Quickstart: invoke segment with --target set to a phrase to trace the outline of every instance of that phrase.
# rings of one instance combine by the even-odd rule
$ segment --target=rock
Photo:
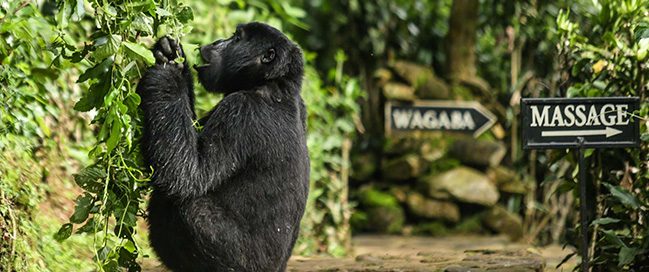
[[[414,226],[413,231],[414,234],[421,235],[440,236],[444,236],[448,235],[450,231],[443,223],[439,222],[427,222],[429,223],[424,223]]]
[[[501,192],[505,192],[515,194],[525,194],[528,190],[528,189],[524,182],[518,176],[513,170],[501,166],[491,167],[493,168],[488,169],[487,174],[489,178],[498,188]]]
[[[387,82],[383,88],[383,93],[386,99],[390,100],[413,101],[417,99],[414,88],[404,84],[391,82]]]
[[[372,187],[364,187],[359,190],[359,200],[362,211],[358,211],[353,214],[351,220],[352,226],[357,229],[383,233],[399,233],[402,229],[405,218],[404,211],[394,196],[388,193],[380,191]]]
[[[478,271],[503,272],[541,272],[545,271],[545,261],[542,256],[525,250],[470,250],[464,252],[468,255],[460,262],[447,267],[442,271],[447,272],[474,272]]]
[[[366,212],[359,210],[354,210],[350,218],[350,224],[354,232],[355,231],[363,231],[367,230],[368,226],[368,216]]]
[[[463,218],[461,222],[455,225],[454,230],[455,233],[464,234],[480,234],[488,232],[483,226],[482,221],[482,214],[476,214],[468,217]]]
[[[407,199],[408,191],[410,190],[408,187],[404,186],[391,186],[391,187],[389,190],[392,195],[400,202],[398,203],[405,203]]]
[[[506,153],[506,148],[503,143],[480,140],[474,140],[476,139],[466,137],[456,140],[452,145],[450,149],[450,154],[466,164],[483,167],[490,166],[494,166],[499,165]]]
[[[396,61],[392,66],[397,75],[398,75],[404,79],[412,86],[416,89],[416,97],[423,99],[444,99],[449,98],[450,91],[448,85],[441,79],[435,76],[434,72],[430,68],[416,64],[404,61]]]
[[[353,154],[351,160],[352,164],[352,168],[351,177],[356,180],[366,180],[370,178],[376,171],[377,167],[377,163],[376,158],[373,154],[369,153],[363,153],[361,154]]]
[[[489,228],[494,231],[498,233],[506,234],[512,241],[516,241],[520,239],[523,235],[522,218],[517,214],[512,213],[500,205],[496,205],[484,214],[483,219],[483,223]]]
[[[446,151],[445,147],[446,142],[442,141],[438,141],[436,142],[423,142],[420,146],[419,150],[418,150],[421,157],[424,161],[431,162],[437,160],[441,158],[445,155]]]
[[[459,167],[439,174],[422,177],[419,181],[428,196],[434,197],[441,194],[448,193],[454,198],[462,202],[478,204],[485,206],[493,206],[498,200],[499,194],[495,185],[489,181],[487,177],[481,173],[468,167]]]
[[[375,71],[373,76],[377,81],[379,85],[384,85],[389,81],[392,79],[392,74],[390,71],[390,70],[384,68],[380,68]]]
[[[411,179],[417,177],[422,174],[425,169],[424,165],[417,154],[408,154],[407,155],[385,161],[381,170],[383,178],[391,180],[406,180]]]
[[[410,212],[417,217],[425,219],[442,219],[451,222],[458,222],[460,218],[460,212],[458,206],[451,202],[431,199],[425,197],[421,194],[413,192],[408,194],[406,202]]]
[[[407,153],[416,153],[426,159],[431,161],[441,156],[446,153],[447,142],[442,133],[438,132],[416,133],[417,132],[409,133],[407,134],[398,134],[389,136],[386,140],[383,149],[384,154],[388,154],[395,155]]]
[[[400,233],[401,229],[402,229],[405,218],[404,212],[400,206],[387,206],[385,207],[372,207],[367,210],[367,229],[371,231],[382,233],[395,234]]]

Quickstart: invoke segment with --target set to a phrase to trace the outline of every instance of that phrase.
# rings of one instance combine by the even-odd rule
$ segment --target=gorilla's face
[[[205,64],[195,66],[201,83],[208,91],[219,92],[229,92],[250,89],[270,81],[284,77],[297,72],[301,75],[301,71],[292,71],[293,61],[302,66],[301,52],[298,47],[287,39],[280,31],[267,25],[259,23],[250,23],[243,25],[239,25],[233,36],[225,40],[218,40],[213,43],[200,47],[200,53]]]

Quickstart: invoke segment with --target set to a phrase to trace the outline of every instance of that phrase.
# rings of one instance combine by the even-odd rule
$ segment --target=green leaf
[[[576,187],[577,184],[575,182],[569,181],[563,181],[557,188],[555,192],[555,193],[559,193],[562,194],[572,190]]]
[[[188,6],[183,6],[179,13],[176,16],[179,21],[184,24],[194,19],[194,17],[192,9]]]
[[[151,35],[153,34],[153,27],[152,27],[154,23],[153,18],[150,17],[140,12],[138,16],[137,15],[131,24],[131,25],[134,30]]]
[[[84,18],[85,14],[84,0],[76,0],[76,5],[72,15],[72,19],[74,22],[78,22]]]
[[[101,190],[103,186],[99,181],[100,181],[106,178],[106,174],[104,170],[98,165],[93,165],[83,169],[83,170],[74,176],[75,181],[77,185],[86,190],[92,193],[97,193]]]
[[[103,39],[98,39],[96,46],[97,46],[96,50],[94,51],[93,55],[96,60],[102,60],[111,56],[115,54],[119,48],[122,40],[121,36],[117,35],[111,35],[106,37],[105,44]]]
[[[303,18],[306,16],[306,12],[303,9],[291,6],[289,3],[285,2],[281,2],[281,5],[284,10],[288,16],[289,15],[290,17],[299,18]]]
[[[608,188],[612,196],[619,200],[622,204],[626,206],[634,209],[638,209],[640,206],[640,204],[636,197],[626,190],[618,186],[614,186],[610,184],[607,183],[603,183],[604,186]]]
[[[619,238],[615,232],[611,230],[600,230],[606,235],[604,235],[607,240],[617,247],[626,247],[626,246],[623,241]]]
[[[649,142],[649,133],[643,133],[640,137],[641,140],[645,142]]]
[[[71,217],[70,218],[70,222],[78,224],[82,223],[88,218],[90,210],[91,210],[93,202],[93,197],[87,194],[78,198],[76,201],[76,206],[75,211]]]
[[[71,223],[67,223],[61,226],[61,227],[56,234],[53,235],[54,239],[60,242],[66,239],[71,236],[72,232],[72,225]]]
[[[100,63],[86,70],[83,74],[79,76],[77,83],[81,83],[93,78],[98,79],[96,78],[101,78],[106,74],[110,72],[114,59],[112,58],[107,58]]]
[[[122,125],[120,121],[115,120],[112,124],[111,131],[109,137],[106,142],[107,148],[107,152],[111,152],[117,145],[119,141],[121,138],[121,129]]]
[[[87,93],[75,104],[74,109],[83,112],[88,111],[94,108],[99,108],[102,104],[104,100],[104,96],[108,93],[109,90],[112,85],[112,77],[111,73],[107,73],[105,76],[100,78],[99,82],[95,83],[90,87],[90,91]]]
[[[599,218],[592,221],[591,225],[605,225],[620,222],[620,220],[619,219],[605,217],[603,218]]]
[[[168,11],[165,9],[159,7],[156,9],[156,13],[157,13],[159,17],[169,17],[173,15]]]
[[[618,267],[622,267],[629,264],[634,260],[636,255],[640,252],[637,248],[629,247],[622,247],[619,252],[618,257]]]
[[[58,27],[61,29],[66,29],[68,25],[68,19],[70,15],[71,11],[71,7],[68,5],[68,1],[61,1],[61,6],[59,10],[56,14],[56,20],[58,23]]]
[[[124,243],[123,248],[127,250],[132,253],[136,251],[136,247],[134,243],[131,241],[129,240]]]
[[[77,229],[76,233],[94,233],[96,229],[98,230],[102,229],[98,226],[95,225],[97,224],[94,217],[92,217],[81,227]]]
[[[137,43],[128,42],[124,42],[123,44],[127,50],[127,52],[130,56],[143,60],[148,65],[152,65],[155,63],[155,59],[151,51],[142,45],[141,45]]]

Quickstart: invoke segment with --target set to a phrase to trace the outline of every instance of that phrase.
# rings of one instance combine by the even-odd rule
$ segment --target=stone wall
[[[497,125],[478,139],[463,134],[435,132],[415,132],[387,135],[383,136],[383,145],[378,151],[358,152],[352,158],[352,185],[354,189],[352,198],[357,204],[351,223],[356,232],[360,231],[399,234],[441,235],[453,233],[485,233],[492,232],[508,234],[515,241],[523,236],[522,220],[519,214],[510,212],[505,206],[515,206],[530,189],[533,183],[525,182],[522,177],[502,163],[508,152],[502,138],[502,127]],[[470,86],[450,86],[427,68],[416,64],[396,60],[392,66],[375,71],[376,84],[383,95],[383,101],[411,101],[423,99],[452,100],[472,100],[475,95]]]

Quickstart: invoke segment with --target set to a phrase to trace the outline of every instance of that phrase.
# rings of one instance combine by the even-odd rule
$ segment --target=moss
[[[401,232],[403,225],[405,221],[405,217],[402,207],[398,206],[372,207],[367,210],[368,219],[366,229],[377,232],[382,233],[396,234]]]
[[[419,235],[442,236],[449,235],[450,231],[443,223],[439,222],[429,222],[425,223],[422,223],[415,226],[414,226],[413,230],[413,234]]]
[[[360,204],[366,207],[393,207],[398,206],[398,202],[396,198],[392,195],[388,193],[380,191],[372,187],[368,187],[361,190],[359,194]]]
[[[482,216],[481,214],[478,214],[471,216],[464,219],[456,226],[455,227],[453,231],[457,233],[464,234],[470,233],[472,234],[485,233],[485,229],[483,228],[482,221]]]
[[[366,231],[367,229],[368,223],[369,221],[367,213],[360,211],[357,210],[352,213],[350,220],[350,224],[354,232],[355,231]]]

